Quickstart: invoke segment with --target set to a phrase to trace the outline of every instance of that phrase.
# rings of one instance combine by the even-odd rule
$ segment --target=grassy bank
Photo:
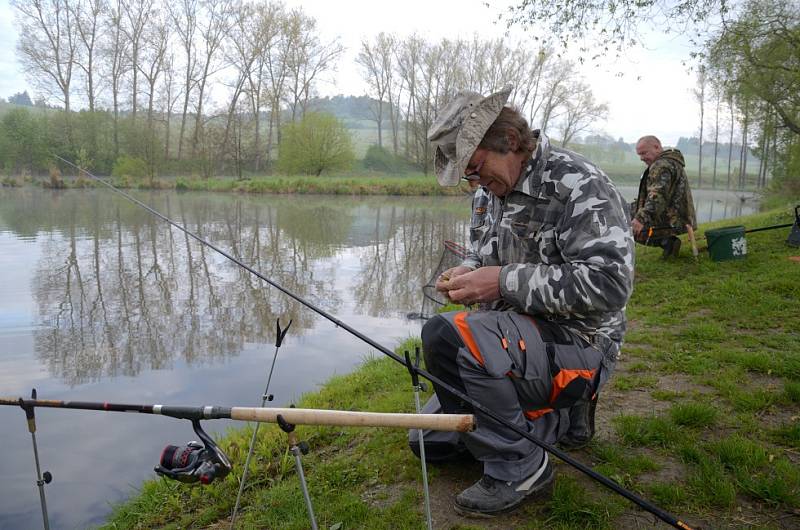
[[[460,194],[468,189],[465,183],[457,188],[443,188],[438,185],[434,176],[420,173],[396,174],[380,174],[361,170],[347,173],[319,176],[252,176],[247,178],[221,177],[206,178],[191,176],[144,178],[113,178],[109,181],[119,188],[150,190],[179,190],[251,193],[361,195],[435,196]],[[0,178],[0,187],[42,186],[48,188],[82,188],[99,186],[90,179],[67,176],[56,178],[7,176]],[[638,186],[642,168],[638,166],[613,166],[603,168],[617,185]],[[750,185],[746,191],[757,191],[756,186]],[[696,178],[690,175],[690,182],[695,186]],[[725,189],[724,183],[714,189]],[[704,182],[705,189],[709,189],[708,182]]]
[[[636,288],[628,309],[629,329],[617,371],[599,401],[596,438],[588,448],[574,453],[575,457],[694,525],[706,528],[800,528],[800,287],[800,263],[789,259],[800,251],[784,245],[788,228],[747,235],[748,255],[745,260],[713,263],[705,252],[696,263],[684,247],[680,260],[662,262],[659,249],[638,247]],[[407,450],[405,432],[393,430],[298,427],[299,432],[312,448],[303,461],[320,528],[423,528],[424,522],[419,463]],[[452,512],[452,496],[481,475],[475,464],[461,464],[430,469],[435,528],[667,528],[650,515],[560,463],[551,500],[532,502],[512,514],[482,521],[463,519]],[[161,480],[145,483],[139,496],[116,508],[106,528],[226,528],[239,486],[234,476],[204,489]],[[262,426],[239,519],[242,528],[306,528],[310,527],[284,434],[272,425]],[[297,406],[379,411],[411,411],[414,402],[406,369],[385,358],[369,358],[357,372],[332,379],[320,392],[303,396]],[[235,474],[239,476],[252,430],[231,431],[220,444],[234,460]],[[784,209],[704,226],[699,230],[739,223],[751,228],[792,221]]]
[[[442,188],[432,175],[413,174],[404,176],[360,176],[344,175],[315,177],[311,176],[264,176],[242,179],[227,177],[204,178],[190,177],[162,177],[153,179],[141,178],[111,178],[110,182],[117,187],[126,189],[231,192],[246,193],[357,195],[431,196],[454,195],[463,195],[468,189],[466,184],[452,188]],[[41,186],[47,188],[85,188],[103,186],[88,178],[62,177],[55,178],[23,177],[4,177],[0,182],[1,187]]]

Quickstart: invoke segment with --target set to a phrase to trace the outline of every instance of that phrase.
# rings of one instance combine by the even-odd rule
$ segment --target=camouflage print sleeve
[[[668,196],[671,180],[671,172],[669,166],[659,161],[655,161],[649,169],[647,180],[647,195],[643,207],[637,212],[636,217],[645,227],[654,227],[658,219],[663,217],[667,208]]]
[[[470,244],[465,257],[461,264],[462,265],[474,270],[481,266],[481,259],[479,253],[479,248],[484,237],[491,227],[493,219],[490,209],[490,196],[484,187],[478,187],[475,191],[472,202],[472,212],[470,224]]]
[[[562,263],[510,264],[501,268],[500,285],[502,298],[527,313],[581,316],[592,313],[618,311],[624,308],[632,291],[634,258],[633,241],[628,220],[629,214],[623,200],[615,188],[603,176],[584,175],[575,183],[563,212],[555,227],[557,245],[563,258]]]

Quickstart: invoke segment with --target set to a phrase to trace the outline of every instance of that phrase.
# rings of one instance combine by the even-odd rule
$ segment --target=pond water
[[[42,399],[151,404],[245,406],[259,405],[274,348],[276,321],[293,322],[278,356],[271,386],[275,406],[287,405],[336,374],[347,373],[366,357],[380,353],[137,206],[107,190],[54,191],[0,188],[0,397],[28,396],[34,387]],[[419,334],[420,321],[406,318],[422,306],[421,288],[439,264],[445,240],[465,242],[470,198],[265,196],[161,192],[132,192],[137,197],[272,279],[392,350],[402,339]],[[165,444],[181,444],[196,437],[189,422],[156,416],[37,408],[37,439],[42,469],[51,471],[55,480],[45,487],[51,527],[59,529],[100,525],[115,504],[134,493],[143,480],[156,476],[152,470]],[[31,440],[21,409],[0,406],[0,445],[5,453],[0,465],[0,529],[41,528],[42,522]],[[750,213],[758,206],[750,195],[702,191],[694,193],[700,222]],[[216,420],[203,424],[210,433],[222,433],[235,422]],[[623,187],[623,194],[631,200],[637,190]]]

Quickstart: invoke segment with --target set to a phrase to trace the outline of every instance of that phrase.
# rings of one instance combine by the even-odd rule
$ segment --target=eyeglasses
[[[474,182],[480,180],[480,176],[479,173],[484,163],[483,159],[475,168],[471,170],[467,166],[466,170],[469,171],[461,178],[469,182]]]

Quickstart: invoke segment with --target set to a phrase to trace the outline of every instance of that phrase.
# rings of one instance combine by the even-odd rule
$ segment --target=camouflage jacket
[[[613,184],[600,169],[578,154],[550,146],[547,137],[541,134],[536,150],[512,191],[503,199],[486,190],[486,208],[482,213],[474,207],[470,234],[472,239],[468,255],[462,264],[473,269],[483,266],[501,265],[500,282],[501,299],[489,305],[489,309],[512,310],[545,318],[560,323],[591,341],[599,333],[621,344],[626,324],[624,310],[632,290],[634,259],[628,208]]]
[[[641,178],[637,199],[634,205],[633,215],[647,228],[662,229],[668,227],[673,227],[671,233],[686,233],[686,225],[691,224],[693,228],[697,229],[694,204],[687,176],[684,169],[685,165],[684,159],[680,151],[676,149],[666,149],[659,156],[644,172]]]

